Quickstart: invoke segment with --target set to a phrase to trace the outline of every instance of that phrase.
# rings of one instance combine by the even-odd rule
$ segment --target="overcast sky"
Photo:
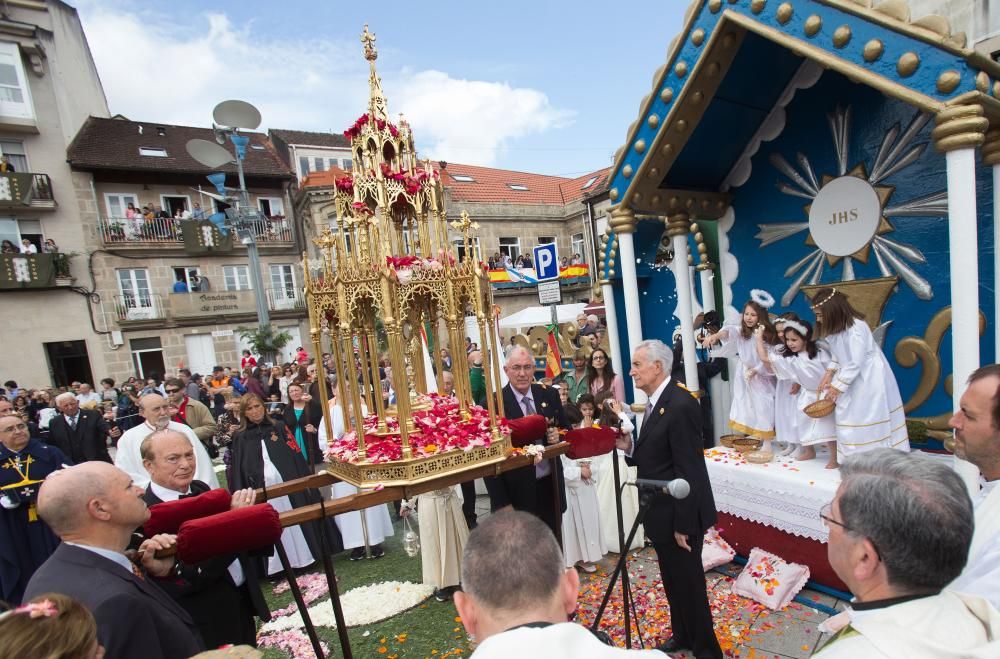
[[[232,97],[249,101],[262,110],[264,128],[343,131],[367,108],[368,74],[359,39],[365,21],[377,38],[378,68],[393,118],[402,112],[412,125],[421,157],[573,177],[608,165],[637,114],[640,99],[651,90],[651,75],[664,62],[667,45],[680,28],[686,3],[676,0],[621,2],[518,0],[495,2],[436,0],[428,2],[285,2],[169,0],[81,0],[77,5],[113,114],[120,113],[134,120],[208,126],[215,103]]]

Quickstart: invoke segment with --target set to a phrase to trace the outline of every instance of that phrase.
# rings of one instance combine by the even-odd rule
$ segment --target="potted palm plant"
[[[260,356],[261,361],[267,363],[274,363],[276,356],[292,339],[292,335],[285,331],[277,331],[273,325],[270,324],[258,327],[238,327],[236,331],[242,339],[248,343],[252,351]]]

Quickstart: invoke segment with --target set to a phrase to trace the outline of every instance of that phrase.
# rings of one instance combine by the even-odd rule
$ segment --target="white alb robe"
[[[979,597],[945,591],[939,594],[881,608],[861,611],[849,610],[850,624],[836,635],[812,657],[819,659],[983,659],[1000,657],[1000,613],[985,600]]]
[[[986,598],[996,608],[1000,611],[1000,486],[1000,479],[989,482],[983,481],[981,490],[974,500],[975,510],[975,530],[969,553],[968,561],[961,575],[948,586],[949,589]]]
[[[910,451],[902,402],[897,383],[887,360],[875,340],[869,327],[863,320],[855,319],[851,325],[842,332],[828,336],[825,340],[837,369],[831,385],[842,393],[838,396],[835,417],[839,462],[851,454],[887,447]]]
[[[437,589],[459,585],[461,581],[461,558],[469,533],[468,527],[462,510],[461,493],[458,485],[421,494],[416,497],[417,517],[421,549],[422,575],[422,582]]]
[[[726,336],[720,347],[711,352],[711,357],[737,357],[741,365],[737,373],[733,374],[733,394],[729,420],[729,427],[735,431],[762,440],[775,438],[775,377],[767,371],[756,350],[756,339],[753,335],[748,339],[742,337],[740,325],[726,325],[720,330]]]
[[[282,529],[281,542],[285,550],[292,568],[300,568],[305,567],[315,562],[300,526],[296,525]],[[271,462],[266,445],[262,445],[262,452],[264,467],[263,473],[266,487],[281,484],[283,480],[276,466]],[[271,499],[267,502],[279,513],[288,511],[293,509],[288,496]],[[273,575],[282,571],[282,566],[276,551],[268,560],[268,575]]]
[[[594,457],[590,468],[596,479],[599,514],[605,551],[620,553],[617,520],[617,503],[618,495],[615,488],[613,459],[618,461],[620,486],[630,481],[634,482],[637,476],[637,468],[628,466],[623,452],[617,449],[609,453]],[[638,490],[633,487],[623,487],[621,494],[624,539],[627,539],[629,531],[637,516],[639,507]],[[640,523],[629,550],[643,548],[645,541],[644,528]],[[634,429],[633,422],[622,412],[619,416],[621,423],[621,431],[626,434],[631,434]]]
[[[476,659],[507,659],[520,657],[525,659],[541,657],[548,659],[622,659],[640,657],[651,659],[663,659],[666,655],[657,650],[624,649],[606,645],[585,627],[573,622],[566,622],[542,627],[521,626],[491,636],[482,641],[473,654]]]
[[[581,462],[567,458],[564,454],[560,459],[562,463],[567,507],[563,514],[562,527],[563,550],[566,567],[571,567],[580,562],[592,563],[600,560],[606,552],[603,539],[597,494],[597,487],[592,469],[592,480],[586,480],[582,478]]]
[[[364,509],[368,546],[382,543],[386,538],[395,534],[387,504],[383,504]],[[341,533],[345,549],[352,549],[365,546],[365,535],[359,510],[334,516],[335,522]],[[338,405],[332,408],[332,423],[334,435],[338,439],[346,433],[342,408]],[[359,492],[358,488],[346,482],[339,482],[332,485],[333,499],[349,496]],[[320,424],[319,437],[321,447],[325,446],[327,439],[325,424]]]
[[[779,381],[778,388],[780,393],[782,383],[798,383],[801,389],[796,396],[786,395],[793,400],[790,412],[781,412],[790,416],[782,423],[791,425],[797,443],[805,446],[837,440],[833,414],[820,418],[812,418],[803,412],[804,408],[818,399],[817,391],[831,360],[830,354],[820,347],[815,358],[810,359],[807,352],[803,351],[794,357],[786,357],[773,350],[769,360]],[[779,417],[776,411],[776,426]]]

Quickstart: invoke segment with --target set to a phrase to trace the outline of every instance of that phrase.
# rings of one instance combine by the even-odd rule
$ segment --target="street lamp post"
[[[241,243],[246,247],[255,300],[259,329],[263,331],[270,324],[268,307],[265,295],[255,229],[263,225],[260,214],[251,204],[245,181],[243,165],[249,138],[239,133],[240,128],[253,130],[259,126],[261,119],[259,111],[253,106],[243,101],[231,100],[218,104],[213,112],[216,143],[201,139],[190,140],[186,145],[189,153],[194,159],[212,169],[236,161],[239,185],[238,197],[234,199],[229,195],[225,183],[225,173],[220,172],[209,175],[208,179],[214,184],[221,195],[236,202],[225,210],[227,228],[232,229]],[[235,156],[222,146],[227,138],[234,146]]]

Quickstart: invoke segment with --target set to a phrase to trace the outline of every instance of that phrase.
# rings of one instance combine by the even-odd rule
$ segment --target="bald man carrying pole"
[[[38,495],[38,513],[63,542],[28,582],[25,600],[47,593],[61,593],[77,599],[89,609],[96,619],[98,641],[106,650],[105,659],[185,659],[205,648],[191,617],[157,586],[150,577],[166,577],[174,568],[174,558],[158,559],[153,554],[176,544],[176,536],[161,534],[148,539],[140,546],[141,566],[133,564],[124,554],[134,530],[148,519],[149,511],[142,498],[144,491],[123,471],[103,462],[89,462],[54,472],[43,482]]]

